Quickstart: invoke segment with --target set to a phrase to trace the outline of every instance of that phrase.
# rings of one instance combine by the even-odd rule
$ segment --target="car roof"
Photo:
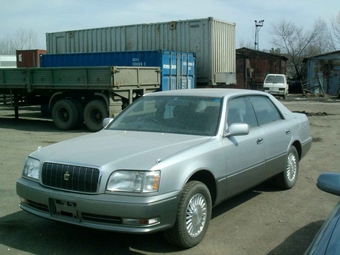
[[[268,95],[267,93],[259,91],[243,89],[239,89],[217,88],[198,88],[196,89],[185,89],[177,90],[163,91],[152,93],[145,95],[146,96],[202,96],[213,97],[217,97],[221,98],[227,96],[227,97],[231,97],[245,95]]]

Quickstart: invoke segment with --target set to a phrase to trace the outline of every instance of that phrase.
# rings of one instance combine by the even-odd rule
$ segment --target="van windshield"
[[[279,76],[271,75],[272,76],[267,76],[265,80],[265,83],[284,83],[284,79],[283,76]]]

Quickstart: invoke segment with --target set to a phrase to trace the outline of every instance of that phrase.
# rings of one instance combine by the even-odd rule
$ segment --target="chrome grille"
[[[99,176],[99,169],[88,167],[77,166],[71,165],[52,163],[44,163],[42,171],[42,183],[47,186],[67,190],[81,192],[90,193],[94,193],[97,191]]]

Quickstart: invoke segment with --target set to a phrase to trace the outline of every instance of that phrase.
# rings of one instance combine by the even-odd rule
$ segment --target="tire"
[[[284,189],[291,189],[296,183],[298,177],[299,167],[299,157],[296,149],[293,145],[289,150],[287,155],[286,162],[286,166],[284,171],[276,177],[276,183],[279,188]]]
[[[60,129],[63,130],[70,130],[75,128],[80,118],[78,109],[74,101],[67,99],[64,99],[57,101],[53,107],[52,112],[53,121],[56,126]]]
[[[180,199],[175,225],[171,229],[164,231],[164,236],[169,243],[185,248],[190,248],[198,244],[202,240],[206,233],[210,222],[212,205],[210,193],[206,185],[198,181],[191,181],[185,185]]]
[[[76,126],[77,128],[81,128],[83,126],[84,122],[84,108],[81,102],[77,100],[73,99],[72,102],[74,102],[77,108],[79,116]]]
[[[104,118],[108,117],[108,111],[106,105],[103,101],[99,100],[93,100],[88,103],[85,107],[84,112],[84,120],[87,127],[90,131],[94,131],[95,132],[101,130],[103,127],[102,122]]]

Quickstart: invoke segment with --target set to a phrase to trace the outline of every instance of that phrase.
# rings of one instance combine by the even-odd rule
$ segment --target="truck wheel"
[[[79,120],[79,112],[76,105],[72,100],[67,99],[63,99],[58,101],[57,101],[53,107],[52,112],[53,121],[54,123],[59,129],[64,130],[69,130],[75,128]]]
[[[289,150],[286,159],[286,166],[284,171],[278,175],[276,177],[276,183],[279,188],[286,189],[290,189],[294,186],[296,182],[298,177],[299,167],[299,157],[296,149],[293,145]]]
[[[103,101],[99,100],[93,100],[88,103],[85,107],[84,112],[84,119],[85,123],[89,130],[94,131],[98,131],[102,129],[103,127],[102,122],[104,118],[108,117],[108,111],[106,105]]]
[[[79,116],[78,121],[76,125],[77,128],[81,128],[83,126],[84,122],[84,108],[81,102],[77,100],[73,99],[72,98],[72,103],[73,101],[76,106],[78,111]]]
[[[210,193],[207,187],[202,183],[198,181],[191,181],[185,185],[184,189],[181,196],[175,224],[171,229],[165,231],[164,235],[168,242],[175,245],[185,248],[190,248],[198,244],[202,240],[206,233],[208,228],[211,216],[211,211],[212,205]]]

